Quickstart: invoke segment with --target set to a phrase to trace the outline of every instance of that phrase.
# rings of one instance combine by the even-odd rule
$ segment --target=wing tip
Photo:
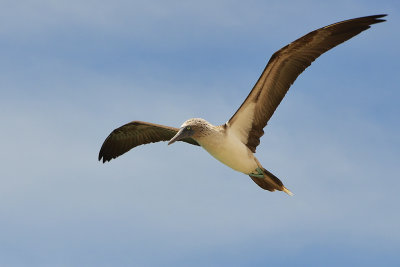
[[[385,22],[387,20],[385,19],[379,19],[385,17],[389,14],[378,14],[380,15],[377,15],[369,16],[374,19],[374,22],[370,24]]]
[[[387,20],[385,19],[380,19],[382,18],[388,15],[389,14],[377,14],[379,15],[374,15],[366,16],[355,18],[350,19],[337,22],[326,26],[321,29],[327,29],[334,26],[347,24],[348,23],[356,22],[360,27],[362,25],[367,28],[364,29],[366,29],[370,28],[370,24],[371,25],[379,23],[384,22]]]
[[[98,160],[99,161],[104,164],[105,163],[110,161],[114,158],[107,158],[103,156],[100,157],[99,155]]]
[[[103,150],[104,149],[101,149],[98,156],[98,161],[102,162],[103,164],[110,161],[110,160],[114,158],[110,156],[106,156]]]

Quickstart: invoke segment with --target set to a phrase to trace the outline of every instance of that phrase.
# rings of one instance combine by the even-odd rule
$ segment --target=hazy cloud
[[[0,264],[9,266],[32,265],[98,266],[123,265],[242,265],[356,265],[396,265],[400,236],[397,230],[400,218],[396,211],[398,201],[399,127],[398,122],[399,106],[397,51],[399,40],[394,34],[398,20],[396,2],[386,1],[382,3],[354,1],[323,3],[316,1],[291,2],[187,1],[183,3],[176,1],[68,1],[3,1],[0,17],[0,43],[2,47],[0,117],[2,124],[0,161],[0,224],[2,239],[0,243]],[[203,117],[215,124],[224,123],[240,105],[273,52],[308,31],[342,19],[385,12],[390,13],[388,20],[321,57],[296,82],[270,122],[256,156],[295,193],[294,197],[261,191],[249,178],[222,165],[200,148],[183,144],[168,146],[164,143],[142,146],[105,165],[97,163],[97,154],[102,143],[111,130],[131,120],[141,120],[177,126],[190,117]]]

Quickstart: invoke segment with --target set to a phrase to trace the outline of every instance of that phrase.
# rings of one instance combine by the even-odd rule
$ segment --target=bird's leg
[[[256,172],[258,173],[250,173],[249,175],[253,177],[259,178],[263,178],[264,176],[264,174],[261,168],[259,167],[257,167]]]

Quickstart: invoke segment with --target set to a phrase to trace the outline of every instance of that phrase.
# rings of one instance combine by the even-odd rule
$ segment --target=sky
[[[0,8],[0,237],[0,266],[400,266],[399,196],[400,132],[399,119],[400,37],[398,33],[400,5],[398,1],[363,1],[359,0],[309,1],[154,1],[25,0],[19,1],[0,0]],[[103,141],[112,130],[130,121],[141,120],[178,127],[188,118],[201,117],[217,125],[227,121],[244,100],[273,53],[290,42],[313,30],[338,21],[373,14],[389,14],[386,22],[377,25],[321,56],[296,81],[267,126],[256,155],[263,166],[279,177],[295,195],[290,197],[283,193],[263,191],[248,177],[221,164],[200,148],[181,143],[169,146],[164,142],[138,147],[105,165],[96,160]]]

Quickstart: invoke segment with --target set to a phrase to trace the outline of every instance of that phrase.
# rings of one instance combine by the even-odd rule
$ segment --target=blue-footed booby
[[[170,127],[146,122],[134,121],[113,130],[104,142],[100,150],[98,160],[109,161],[125,153],[131,149],[139,145],[162,141],[167,141],[171,144],[177,141],[181,141],[202,147],[216,159],[233,169],[250,176],[253,181],[263,189],[271,191],[279,190],[291,195],[292,194],[277,177],[263,167],[254,155],[261,137],[264,133],[263,129],[284,97],[290,87],[296,79],[314,60],[327,51],[366,30],[373,24],[384,22],[383,15],[374,15],[347,20],[329,25],[311,32],[282,48],[273,54],[260,77],[245,100],[233,116],[223,125],[215,126],[203,119],[193,118],[186,121],[178,128]]]

